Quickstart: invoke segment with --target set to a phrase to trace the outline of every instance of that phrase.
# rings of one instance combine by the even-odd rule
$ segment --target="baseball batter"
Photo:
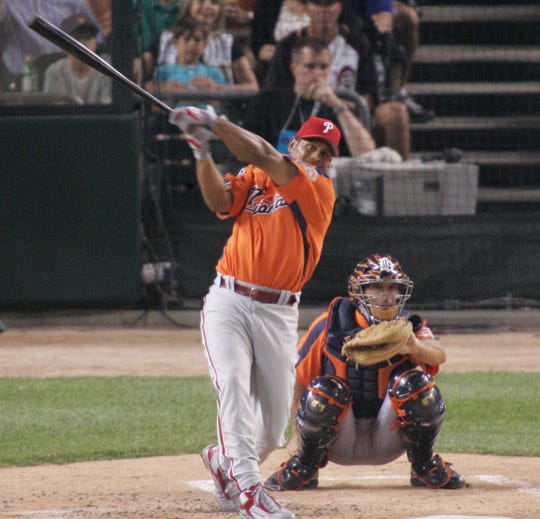
[[[412,292],[413,283],[392,256],[374,254],[358,263],[349,279],[347,297],[338,297],[331,302],[327,311],[314,321],[298,346],[299,359],[296,368],[295,400],[297,405],[295,435],[289,447],[293,454],[265,483],[265,487],[274,490],[298,490],[317,487],[319,470],[329,461],[344,465],[378,465],[391,462],[406,452],[411,465],[410,483],[416,487],[455,489],[465,486],[465,480],[433,451],[434,443],[440,429],[446,407],[433,378],[445,360],[445,351],[422,318],[403,309]],[[409,337],[392,357],[372,365],[359,365],[347,358],[341,346],[359,331],[383,321],[398,319],[408,319],[412,325]]]
[[[217,429],[218,445],[209,445],[202,451],[202,460],[212,475],[217,503],[223,511],[239,511],[242,518],[294,519],[294,514],[281,506],[263,489],[259,465],[273,449],[281,445],[290,414],[294,385],[299,301],[302,288],[310,278],[319,260],[325,235],[330,223],[335,199],[332,181],[325,173],[337,151],[341,134],[336,125],[328,120],[315,117],[309,118],[289,142],[288,155],[282,155],[264,139],[208,111],[189,107],[176,109],[169,119],[183,130],[197,160],[197,178],[205,203],[221,218],[235,218],[233,229],[216,267],[217,275],[205,298],[201,316],[201,332],[211,378],[217,394]],[[213,131],[238,159],[248,163],[236,176],[228,174],[223,178],[214,164],[208,148]]]

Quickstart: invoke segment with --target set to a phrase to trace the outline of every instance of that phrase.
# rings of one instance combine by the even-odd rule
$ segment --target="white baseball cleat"
[[[279,505],[264,489],[260,483],[241,492],[240,497],[240,516],[247,519],[295,519],[295,514]]]
[[[202,450],[201,457],[204,464],[210,473],[214,484],[214,496],[221,510],[228,512],[238,511],[240,507],[239,492],[235,484],[228,476],[225,470],[219,465],[218,456],[218,445],[208,445]]]

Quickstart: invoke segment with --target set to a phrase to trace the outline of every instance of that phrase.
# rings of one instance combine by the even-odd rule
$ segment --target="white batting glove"
[[[217,115],[212,105],[207,105],[207,109],[201,109],[193,106],[189,106],[177,108],[171,111],[169,115],[169,122],[174,125],[178,126],[183,132],[188,132],[191,126],[204,126],[211,129],[214,127],[217,119]]]
[[[186,141],[189,145],[193,152],[194,156],[197,160],[206,160],[210,158],[210,141],[214,134],[210,130],[203,126],[198,126],[194,127],[192,126],[189,132],[185,132],[184,136]]]

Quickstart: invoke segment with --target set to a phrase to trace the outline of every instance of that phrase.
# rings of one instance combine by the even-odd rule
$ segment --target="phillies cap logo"
[[[341,132],[337,125],[333,121],[326,119],[314,116],[311,117],[301,126],[296,135],[298,138],[307,139],[321,138],[327,141],[332,148],[333,152],[336,157],[339,153],[338,147],[341,136]]]
[[[323,133],[326,134],[334,129],[334,124],[328,121],[325,121],[323,124],[324,128]]]

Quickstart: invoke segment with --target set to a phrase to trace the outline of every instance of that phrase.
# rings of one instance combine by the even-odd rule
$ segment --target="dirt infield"
[[[0,517],[44,519],[55,518],[95,518],[188,519],[238,517],[234,514],[219,513],[210,490],[212,484],[197,455],[165,457],[0,469]],[[531,519],[540,516],[540,488],[539,459],[451,454],[448,458],[469,482],[465,489],[454,491],[433,491],[411,488],[408,482],[408,464],[404,456],[393,463],[379,467],[345,467],[331,464],[321,473],[319,490],[278,495],[280,501],[294,511],[299,519],[318,517],[322,519],[401,519],[434,515],[471,515]],[[11,328],[0,336],[0,377],[39,376],[117,375],[176,376],[207,375],[206,365],[199,342],[198,330],[170,328],[142,329],[50,328]],[[449,334],[441,336],[448,350],[448,359],[444,371],[487,370],[539,371],[540,335],[534,331],[487,334]],[[262,467],[263,475],[268,475],[285,458],[283,451],[276,451]]]

